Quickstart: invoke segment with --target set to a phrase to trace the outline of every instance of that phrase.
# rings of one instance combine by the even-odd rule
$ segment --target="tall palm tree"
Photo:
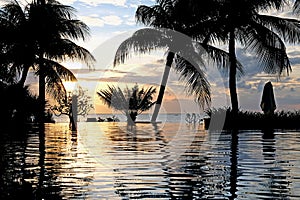
[[[203,35],[203,30],[206,30],[206,41],[211,44],[216,42],[216,41],[228,44],[228,51],[230,60],[229,85],[232,106],[232,110],[235,114],[239,109],[238,102],[236,82],[237,59],[236,54],[236,47],[237,43],[241,45],[247,50],[254,53],[259,59],[258,59],[265,72],[270,73],[277,73],[279,76],[285,69],[288,74],[291,70],[291,66],[286,52],[286,48],[284,41],[291,43],[299,42],[300,36],[299,21],[295,19],[284,18],[263,14],[272,9],[278,10],[287,4],[285,0],[228,0],[220,1],[216,0],[209,1],[215,3],[213,8],[217,14],[213,17],[209,18],[203,23],[198,24],[199,30],[195,30],[193,34],[197,39],[199,35]],[[202,5],[204,1],[189,0],[190,5],[194,5],[194,9],[195,13],[201,13],[203,9]]]
[[[155,28],[153,29],[146,28],[137,31],[128,39],[121,44],[116,52],[114,65],[125,62],[123,61],[131,55],[132,48],[134,52],[143,53],[147,53],[154,50],[161,49],[167,49],[167,58],[163,76],[155,108],[152,116],[151,121],[155,122],[161,105],[170,69],[174,61],[176,62],[174,68],[180,75],[180,79],[186,82],[188,94],[194,94],[201,106],[207,105],[211,102],[209,85],[203,71],[204,62],[202,59],[202,54],[205,50],[213,59],[217,64],[220,67],[226,68],[228,61],[228,57],[227,53],[219,49],[190,40],[189,35],[190,37],[193,25],[189,19],[188,10],[182,14],[183,7],[176,2],[178,1],[166,0],[159,0],[155,6],[139,6],[136,12],[136,16],[137,22]]]
[[[84,40],[89,33],[89,28],[81,21],[74,19],[74,8],[69,6],[63,5],[56,1],[52,0],[35,0],[26,5],[24,9],[15,1],[3,6],[2,10],[4,14],[1,16],[2,20],[6,20],[12,33],[10,37],[6,40],[8,44],[9,48],[7,52],[7,56],[10,60],[12,70],[20,71],[21,77],[18,83],[23,86],[25,82],[28,72],[31,67],[35,70],[35,72],[39,77],[39,98],[41,102],[41,111],[44,112],[45,104],[45,88],[47,85],[47,91],[56,98],[66,98],[66,91],[63,85],[62,79],[67,80],[77,80],[72,72],[58,62],[69,59],[74,60],[85,61],[90,67],[94,60],[93,56],[85,49],[75,44],[70,40],[82,39]],[[43,115],[41,112],[41,118]]]

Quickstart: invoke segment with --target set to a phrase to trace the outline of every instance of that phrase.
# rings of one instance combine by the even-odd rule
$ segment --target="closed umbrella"
[[[270,113],[273,114],[276,108],[275,98],[274,95],[272,83],[270,81],[266,83],[264,87],[262,97],[260,106],[264,113],[266,114]]]

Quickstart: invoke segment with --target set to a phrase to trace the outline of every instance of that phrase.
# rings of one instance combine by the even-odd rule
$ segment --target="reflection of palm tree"
[[[76,80],[75,76],[57,61],[63,61],[69,58],[87,62],[87,64],[95,58],[85,49],[73,43],[70,39],[77,39],[84,38],[88,33],[88,27],[80,21],[72,19],[74,10],[72,7],[63,5],[56,1],[36,0],[26,6],[24,11],[16,1],[4,6],[1,18],[6,20],[9,25],[10,30],[12,34],[6,41],[8,45],[7,57],[12,65],[12,69],[17,69],[23,72],[19,81],[19,85],[24,85],[30,67],[34,68],[37,75],[39,75],[39,95],[43,112],[45,105],[45,86],[47,86],[47,91],[55,97],[66,97],[66,92],[61,79],[70,80]]]
[[[45,163],[46,147],[45,142],[46,138],[45,137],[45,127],[44,123],[40,123],[42,124],[39,124],[39,160],[38,165],[40,169],[37,188],[37,197],[40,199],[44,198],[43,197],[43,193],[42,191],[44,186],[45,176]]]
[[[231,164],[230,169],[230,195],[231,193],[230,199],[236,199],[237,195],[236,193],[237,191],[237,185],[238,167],[238,145],[239,139],[238,134],[238,130],[232,130],[231,133],[231,155],[230,160]]]
[[[282,8],[285,4],[285,1],[280,0],[270,1],[239,1],[229,0],[225,1],[215,1],[215,5],[213,9],[218,11],[216,16],[207,20],[205,24],[200,23],[201,27],[207,25],[209,32],[206,38],[209,42],[219,41],[228,42],[230,67],[229,80],[229,86],[231,98],[232,110],[237,113],[238,109],[238,101],[236,87],[236,77],[237,61],[235,50],[236,52],[236,41],[237,41],[246,48],[244,49],[254,52],[258,58],[265,72],[270,73],[276,73],[281,74],[284,69],[286,69],[288,73],[291,69],[291,67],[283,40],[289,42],[294,43],[299,41],[300,30],[298,27],[299,21],[294,19],[280,18],[281,17],[260,14],[261,11],[268,11],[274,8],[278,10]],[[196,5],[198,1],[190,0]]]

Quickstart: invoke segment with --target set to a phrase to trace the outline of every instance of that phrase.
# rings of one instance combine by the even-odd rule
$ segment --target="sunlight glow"
[[[63,83],[65,88],[67,92],[73,92],[76,86],[77,82],[68,81],[64,81]]]

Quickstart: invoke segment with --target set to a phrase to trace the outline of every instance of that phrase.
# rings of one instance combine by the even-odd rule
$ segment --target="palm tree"
[[[217,14],[203,22],[198,23],[199,30],[193,33],[193,37],[198,38],[199,35],[203,35],[203,30],[206,30],[207,35],[205,39],[207,43],[214,43],[217,41],[228,44],[228,49],[230,65],[229,80],[229,86],[231,99],[232,111],[236,114],[239,108],[236,87],[236,75],[237,65],[236,48],[237,42],[247,50],[254,52],[265,72],[272,73],[280,75],[285,69],[288,74],[291,70],[291,66],[286,51],[284,41],[291,43],[299,42],[300,36],[299,21],[295,19],[283,18],[276,16],[267,15],[261,13],[274,9],[279,10],[286,4],[286,0],[262,0],[258,1],[238,0],[240,1],[233,0],[217,1],[209,1],[215,3],[213,8]],[[194,6],[196,13],[201,13],[204,9],[200,7],[203,1],[189,0],[189,3]],[[202,21],[201,17],[198,21]]]
[[[131,51],[142,53],[147,53],[154,50],[161,49],[167,49],[167,58],[163,76],[154,112],[150,121],[155,122],[161,105],[167,80],[173,61],[175,61],[174,69],[180,74],[180,79],[186,83],[187,90],[189,95],[194,94],[197,100],[202,107],[210,104],[210,87],[203,71],[200,67],[204,67],[204,62],[202,59],[202,54],[204,51],[216,62],[218,67],[226,68],[228,61],[228,56],[226,52],[205,44],[190,40],[189,36],[194,25],[187,14],[189,11],[182,13],[183,7],[175,1],[167,0],[159,0],[157,5],[151,6],[139,6],[136,12],[136,16],[137,22],[141,23],[147,26],[154,27],[154,29],[145,28],[137,31],[120,45],[116,53],[115,58],[114,65],[122,63],[131,55]]]
[[[11,64],[11,71],[15,70],[20,71],[21,77],[18,83],[23,86],[31,66],[39,77],[39,98],[41,102],[41,119],[45,108],[45,88],[47,85],[47,91],[55,98],[66,98],[66,91],[63,85],[62,79],[71,81],[76,79],[72,72],[58,62],[69,59],[74,60],[85,61],[90,67],[95,58],[85,49],[75,44],[70,40],[85,39],[89,32],[88,27],[81,21],[74,19],[74,8],[60,4],[59,2],[52,0],[36,0],[27,4],[24,9],[15,1],[3,6],[3,14],[1,18],[6,21],[12,31],[11,37],[8,37],[7,41],[9,48],[7,52],[7,56]]]
[[[150,109],[155,103],[153,100],[153,96],[156,92],[156,88],[150,87],[146,89],[142,88],[143,89],[139,89],[138,85],[136,85],[132,88],[130,90],[127,86],[123,92],[120,87],[108,86],[108,89],[101,90],[97,93],[101,100],[110,107],[114,109],[122,112],[127,118],[127,123],[131,123],[135,122],[137,115],[141,114],[141,113]]]

